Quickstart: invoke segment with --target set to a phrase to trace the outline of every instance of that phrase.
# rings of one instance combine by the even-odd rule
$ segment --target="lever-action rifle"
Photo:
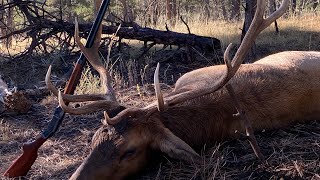
[[[65,113],[59,105],[55,110],[54,114],[51,120],[48,125],[48,127],[39,134],[34,141],[28,142],[23,144],[22,148],[23,150],[23,154],[13,162],[13,164],[8,168],[4,174],[4,176],[11,177],[15,177],[22,176],[26,175],[35,161],[38,155],[38,150],[43,143],[49,138],[54,135],[54,134],[58,129],[64,117]],[[81,54],[75,66],[67,84],[65,88],[64,93],[69,94],[73,94],[81,76],[81,73],[85,64],[86,60],[85,56],[81,52]],[[86,43],[85,47],[88,48],[92,47],[95,37],[100,26],[108,6],[110,0],[103,0],[98,12],[97,16],[91,29]]]

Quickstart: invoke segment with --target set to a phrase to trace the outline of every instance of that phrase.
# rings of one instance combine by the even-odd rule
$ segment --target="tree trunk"
[[[269,1],[269,5],[268,14],[270,15],[274,12],[276,11],[276,4],[275,0],[269,0],[268,3]],[[274,22],[275,28],[276,33],[279,33],[279,29],[278,26],[277,21]]]
[[[13,22],[14,24],[13,17],[13,6],[12,8],[8,8],[7,15],[8,15],[7,20],[6,34],[10,34],[13,30],[14,26]],[[7,48],[12,46],[12,40],[13,36],[11,36],[7,38],[6,42],[6,46]],[[8,0],[9,4],[11,1],[12,0]]]
[[[305,4],[305,0],[300,0],[299,9],[299,13],[301,14],[303,9],[304,9]]]
[[[176,17],[177,13],[176,8],[177,7],[176,4],[176,0],[166,0],[166,12],[167,20],[170,24],[170,25],[174,26],[176,22]]]
[[[74,20],[74,18],[72,12],[72,5],[71,0],[66,0],[66,10],[65,8],[66,20],[69,22],[73,22]]]
[[[227,19],[228,16],[227,15],[226,5],[225,1],[221,1],[221,7],[222,11],[223,19]]]
[[[203,0],[204,8],[203,6],[204,10],[204,17],[206,24],[210,18],[210,0]]]
[[[150,6],[150,0],[144,0],[143,2],[144,12],[145,10],[144,15],[145,13],[144,20],[144,25],[147,26],[150,24],[151,24],[152,8],[152,6]]]
[[[296,0],[291,0],[291,10],[292,14],[295,14],[296,12]]]
[[[121,38],[128,39],[132,39],[139,40],[145,42],[152,42],[156,44],[175,45],[180,47],[184,47],[188,46],[193,47],[202,52],[212,52],[212,50],[219,52],[221,49],[221,45],[220,40],[212,37],[200,36],[192,34],[179,33],[170,31],[164,31],[148,28],[142,28],[136,29],[129,27],[121,27],[117,34]],[[118,27],[116,26],[103,26],[102,33],[105,34],[112,34],[116,32]],[[80,25],[80,30],[84,29],[88,29],[89,25]]]
[[[241,4],[240,0],[231,0],[231,12],[229,20],[236,20],[238,21],[240,17],[240,2]]]
[[[0,9],[1,7],[0,14],[0,26],[1,30],[0,30],[1,35],[0,36],[6,36],[6,35],[11,33],[12,32],[14,27],[13,23],[13,7],[5,9],[3,9],[4,3],[5,3],[4,0],[2,0],[1,2]],[[3,39],[1,43],[5,45],[7,48],[12,46],[12,36],[9,37],[5,39]],[[8,4],[9,3],[12,1],[8,0]]]
[[[177,0],[172,0],[172,25],[174,26],[176,24],[177,14]]]
[[[127,0],[120,0],[121,4],[122,2],[123,8],[123,18],[124,22],[133,22],[135,20],[133,12],[133,10]]]
[[[269,16],[270,15],[274,12],[275,12],[276,8],[276,4],[275,0],[269,0],[268,3],[269,6],[268,11]]]
[[[213,4],[212,2],[213,8],[212,19],[215,20],[219,18],[219,8],[220,10],[219,6],[219,2],[220,4],[219,0],[213,0]]]
[[[169,22],[172,18],[172,10],[171,12],[172,9],[171,4],[171,0],[166,0],[166,17]]]
[[[4,0],[1,0],[0,9],[0,36],[5,36],[6,34],[6,26],[4,16],[5,18],[4,14],[5,16],[5,9],[3,8],[4,2]],[[5,39],[2,39],[0,43],[3,44],[5,44]]]
[[[159,5],[157,1],[153,1],[152,8],[152,22],[155,27],[158,21],[158,17],[160,16],[159,11],[160,13],[159,9]]]
[[[256,4],[257,0],[246,0],[245,16],[245,20],[243,26],[241,38],[241,43],[245,35],[249,28],[254,16],[255,12]],[[253,63],[256,58],[256,47],[255,43],[254,43],[247,56],[247,57],[244,62],[249,63]]]
[[[314,12],[316,12],[316,9],[319,3],[319,1],[317,0],[313,0],[313,3],[312,7]]]

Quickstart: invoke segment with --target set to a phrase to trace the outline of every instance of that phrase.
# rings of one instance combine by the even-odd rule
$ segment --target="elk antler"
[[[161,92],[159,81],[159,71],[160,65],[158,62],[157,65],[154,75],[154,86],[156,94],[158,104],[157,105],[158,111],[164,111],[165,107],[162,93]]]
[[[68,106],[64,103],[65,99],[62,98],[62,94],[59,90],[58,96],[59,104],[62,109],[66,112],[72,114],[78,115],[82,114],[86,114],[91,113],[95,111],[102,111],[106,109],[114,109],[118,107],[119,107],[119,103],[117,101],[103,100],[98,100],[93,103],[91,103],[87,105],[82,106],[78,108],[72,108]]]

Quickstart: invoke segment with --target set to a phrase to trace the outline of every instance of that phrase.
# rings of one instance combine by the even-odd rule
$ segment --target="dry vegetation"
[[[320,122],[315,121],[307,123],[295,125],[286,129],[258,132],[257,139],[264,155],[266,156],[266,161],[261,163],[257,161],[249,144],[245,139],[230,140],[219,143],[214,147],[205,147],[202,155],[204,162],[200,165],[186,164],[162,157],[160,162],[147,168],[137,179],[281,179],[320,179]],[[26,178],[31,179],[67,179],[86,156],[89,151],[89,147],[92,135],[101,124],[102,112],[85,116],[75,116],[67,115],[59,131],[56,135],[48,140],[39,151],[39,156]],[[58,102],[54,97],[48,97],[39,103],[34,104],[30,112],[19,115],[0,116],[0,175],[4,172],[15,158],[21,153],[20,145],[34,137],[47,125]],[[265,56],[272,53],[287,50],[320,50],[320,16],[310,15],[279,20],[280,34],[275,34],[273,27],[269,28],[260,35],[257,42],[259,56]],[[29,59],[24,62],[15,62],[8,66],[0,65],[0,72],[4,73],[15,81],[20,83],[41,85],[38,81],[44,78],[45,67],[53,60],[44,59],[37,63]],[[219,21],[206,24],[188,22],[192,33],[216,37],[222,40],[224,47],[231,42],[238,43],[242,24]],[[117,86],[119,100],[129,106],[142,106],[154,100],[154,94],[152,85],[147,84],[143,86],[136,86],[126,89]],[[97,92],[98,82],[97,78],[86,69],[77,93],[92,92]],[[179,24],[171,30],[186,32],[186,26]],[[170,91],[171,87],[163,84],[163,88],[166,92]],[[117,76],[116,84],[124,82]],[[162,73],[162,77],[167,76]]]

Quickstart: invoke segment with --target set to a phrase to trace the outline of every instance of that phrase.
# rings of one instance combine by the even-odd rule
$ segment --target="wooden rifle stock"
[[[23,151],[23,154],[14,161],[13,163],[3,175],[11,178],[14,177],[25,176],[35,161],[38,155],[38,150],[40,147],[46,140],[45,138],[40,135],[42,134],[38,135],[35,141],[28,143],[24,143],[22,147]]]

